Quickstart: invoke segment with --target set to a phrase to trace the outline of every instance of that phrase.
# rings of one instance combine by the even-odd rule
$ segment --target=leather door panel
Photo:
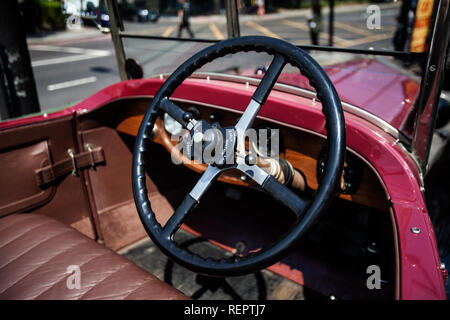
[[[46,142],[52,165],[68,159],[68,149],[73,149],[75,154],[81,153],[76,143],[74,117],[70,116],[43,121],[0,130],[0,174],[9,176],[0,176],[0,206],[13,202],[10,187],[11,183],[23,184],[26,176],[29,189],[33,183],[33,188],[39,188],[36,179],[36,170],[44,166],[37,161],[31,165],[25,153],[29,155],[34,151],[38,150],[41,142]],[[73,227],[90,238],[96,237],[88,204],[84,189],[84,183],[80,176],[74,176],[69,172],[51,183],[44,185],[42,189],[51,187],[55,189],[54,194],[47,202],[28,208],[16,209],[22,211],[32,211],[33,213],[46,215]],[[7,153],[15,150],[20,153],[21,161],[16,160],[16,155]],[[32,148],[27,151],[21,150],[28,147]],[[28,192],[27,196],[34,195]],[[15,200],[20,199],[16,196]],[[21,193],[23,190],[18,189]]]
[[[0,152],[0,216],[22,211],[30,210],[51,200],[55,190],[54,186],[48,186],[42,189],[37,185],[35,177],[35,170],[47,165],[51,163],[50,155],[47,141],[44,140],[39,142]]]

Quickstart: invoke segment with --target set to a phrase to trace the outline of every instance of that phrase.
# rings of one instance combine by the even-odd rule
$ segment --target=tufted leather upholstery
[[[176,299],[188,299],[183,294],[109,249],[100,245],[71,228],[57,221],[41,215],[27,214],[16,214],[0,219],[0,299]],[[75,273],[68,273],[67,268],[72,265],[80,266],[81,289],[68,289],[67,279]]]

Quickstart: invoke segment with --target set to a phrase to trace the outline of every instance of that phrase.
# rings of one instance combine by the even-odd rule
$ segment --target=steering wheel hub
[[[217,123],[210,124],[202,119],[201,121],[197,121],[196,125],[190,130],[189,134],[184,136],[180,146],[185,152],[184,156],[190,160],[194,160],[221,168],[232,165],[235,161],[236,139],[236,132],[234,127],[221,128]]]

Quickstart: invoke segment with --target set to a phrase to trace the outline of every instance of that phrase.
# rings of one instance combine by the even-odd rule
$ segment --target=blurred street
[[[398,2],[388,4],[380,4],[381,28],[369,30],[366,23],[369,15],[366,11],[368,4],[343,6],[335,8],[335,18],[334,45],[338,47],[353,48],[366,48],[373,47],[377,49],[392,49],[392,38],[396,25],[396,19],[400,6]],[[309,29],[307,21],[311,14],[311,9],[301,9],[297,10],[288,10],[278,13],[261,16],[253,15],[240,15],[240,23],[241,35],[261,35],[278,38],[297,44],[310,44]],[[207,17],[203,16],[191,18],[192,29],[196,38],[222,40],[226,38],[227,34],[225,16],[216,15]],[[167,37],[176,37],[178,33],[176,17],[162,18],[155,24],[136,23],[125,21],[125,30],[136,34]],[[328,31],[328,7],[323,9],[320,45],[328,45],[329,36]],[[187,31],[183,31],[182,37],[188,37]]]
[[[107,86],[120,81],[113,44],[109,35],[102,35],[97,29],[93,32],[88,32],[88,39],[82,39],[47,41],[28,41],[32,65],[40,102],[41,110],[49,110],[65,106],[80,101]]]
[[[28,44],[38,91],[41,110],[49,110],[75,103],[120,80],[112,42],[109,34],[103,34],[94,28],[84,28],[80,30],[70,30],[39,38],[28,38]],[[366,25],[368,17],[367,4],[339,7],[335,8],[335,25],[333,41],[335,47],[358,48],[392,49],[392,40],[399,8],[399,4],[381,4],[381,28],[369,30]],[[164,42],[156,40],[124,39],[126,56],[135,58],[143,65],[146,77],[160,73],[170,72],[191,55],[208,44],[177,42]],[[283,39],[298,45],[310,44],[309,29],[306,22],[311,13],[310,9],[284,11],[280,13],[262,15],[242,15],[240,19],[241,35],[263,35]],[[177,17],[161,17],[157,23],[148,22],[142,23],[124,21],[125,31],[135,34],[165,37],[176,37],[178,33]],[[191,26],[196,38],[221,40],[227,37],[225,16],[214,15],[210,16],[199,16],[191,18]],[[323,9],[320,45],[328,45],[329,38],[328,29],[328,8]],[[188,37],[188,32],[184,31],[183,37]],[[256,61],[251,61],[254,66],[258,65]]]

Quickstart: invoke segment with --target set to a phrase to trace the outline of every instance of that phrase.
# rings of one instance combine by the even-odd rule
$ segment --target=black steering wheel
[[[322,215],[326,211],[338,188],[343,167],[345,150],[345,121],[340,100],[331,81],[319,64],[306,52],[287,42],[272,38],[257,36],[248,36],[225,40],[202,50],[183,63],[163,84],[154,98],[142,121],[136,140],[133,159],[132,182],[134,197],[138,213],[146,231],[162,252],[179,264],[195,272],[216,276],[235,276],[254,272],[272,265],[289,254],[301,238]],[[210,164],[192,190],[184,199],[164,227],[158,223],[148,198],[146,186],[146,167],[145,156],[149,150],[151,133],[157,117],[166,112],[191,133],[198,132],[200,125],[209,126],[205,121],[197,121],[191,113],[185,111],[168,100],[178,86],[195,71],[207,63],[229,54],[248,51],[265,52],[275,57],[254,93],[250,102],[237,124],[232,129],[233,134],[227,135],[224,145],[224,158],[235,160],[232,165],[224,161]],[[260,108],[264,104],[278,77],[287,62],[296,67],[307,77],[317,93],[317,97],[322,104],[322,111],[326,120],[328,152],[326,167],[318,188],[313,199],[307,200],[299,196],[255,164],[235,155],[242,144],[244,133],[252,124]],[[205,259],[177,246],[172,237],[181,225],[187,214],[191,212],[211,185],[222,172],[231,168],[239,170],[251,178],[264,190],[274,198],[288,207],[296,216],[296,223],[276,243],[243,257],[234,256],[228,259],[214,260],[210,258]]]

